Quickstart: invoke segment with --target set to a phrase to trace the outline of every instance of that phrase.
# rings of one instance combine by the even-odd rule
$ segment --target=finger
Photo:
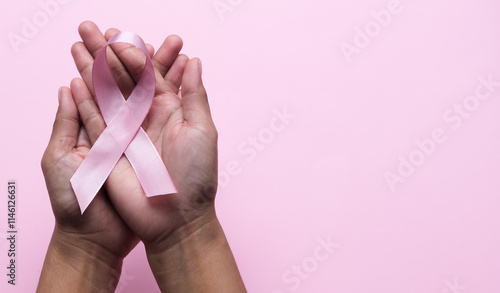
[[[67,87],[61,87],[58,94],[59,104],[54,123],[52,133],[49,144],[50,146],[61,149],[68,149],[76,147],[80,125],[79,120],[79,115],[75,104],[72,97],[71,90]]]
[[[71,53],[78,71],[79,71],[81,77],[87,86],[88,89],[92,96],[95,97],[95,92],[93,87],[92,78],[92,73],[94,61],[94,57],[90,53],[83,42],[76,42],[71,48]]]
[[[183,73],[184,73],[184,69],[189,60],[188,56],[184,55],[185,54],[180,54],[176,59],[165,76],[165,80],[172,91],[177,94],[181,85]]]
[[[104,35],[107,41],[109,41],[110,38],[121,31],[115,28],[111,28],[107,30]],[[146,42],[146,46],[149,54],[151,58],[153,57],[155,53],[155,49],[154,48],[151,44],[147,43]]]
[[[81,126],[79,132],[79,134],[76,147],[85,147],[89,149],[93,146],[92,145],[89,138],[86,130],[84,126]]]
[[[104,46],[107,42],[102,33],[95,23],[88,21],[84,21],[78,26],[78,31],[90,54],[95,58],[100,49]]]
[[[153,57],[153,62],[154,66],[158,69],[162,76],[165,76],[171,67],[174,63],[178,55],[181,50],[183,45],[183,41],[179,36],[175,35],[171,35],[166,38],[156,53]]]
[[[155,53],[155,49],[154,48],[151,44],[147,43],[146,42],[146,46],[150,56],[150,58],[153,58]]]
[[[144,65],[146,60],[146,57],[142,51],[135,46],[131,44],[127,43],[116,43],[111,45],[116,56],[120,59],[122,63],[133,78],[137,82],[140,78],[144,69]],[[172,91],[171,87],[166,81],[161,74],[157,68],[155,68],[156,90],[156,94],[162,94],[169,91]],[[115,34],[120,32],[118,29],[113,28],[106,30],[105,36],[108,40]],[[154,49],[148,53],[154,52]]]
[[[135,82],[138,82],[142,75],[146,61],[146,57],[142,51],[132,44],[126,43],[116,43],[111,45],[113,50]],[[155,69],[156,89],[156,93],[162,93],[170,89],[161,75]],[[118,29],[113,28],[106,30],[105,36],[108,40],[114,35],[120,32]],[[149,46],[148,52],[150,55],[154,54],[154,49],[150,44]]]
[[[189,61],[185,67],[182,79],[181,91],[183,114],[188,123],[207,123],[212,122],[207,94],[203,85],[201,75],[202,73],[201,62],[199,58],[194,58]]]
[[[182,118],[182,111],[178,111],[182,106],[182,102],[178,95],[172,91],[163,77],[155,67],[156,93],[149,111],[144,122],[143,126],[151,138],[155,138],[159,136],[168,120],[177,121]]]
[[[76,78],[71,81],[71,90],[73,95],[74,101],[78,110],[79,115],[82,121],[91,144],[93,145],[97,139],[104,130],[106,126],[105,122],[98,107],[87,88],[84,82],[80,78]]]
[[[120,60],[112,50],[108,50],[106,55],[107,57],[109,67],[118,85],[124,96],[128,96],[132,91],[135,86],[135,83],[127,70]],[[92,22],[86,21],[79,26],[79,32],[83,42],[89,53],[95,58],[102,47],[106,44],[107,40],[96,25]]]
[[[137,83],[141,76],[144,66],[146,58],[143,52],[134,45],[129,43],[124,43],[120,42],[118,43],[114,43],[110,45],[114,53],[136,83]],[[111,28],[105,32],[105,37],[107,41],[116,34],[121,31],[115,28]],[[151,53],[148,48],[148,52],[151,57]]]
[[[153,64],[162,77],[165,76],[165,72],[175,69],[165,80],[167,81],[168,90],[177,93],[180,86],[182,75],[184,65],[188,62],[188,57],[184,55],[179,59],[179,55],[178,54],[182,47],[182,39],[179,37],[174,35],[167,38],[158,52],[159,54],[154,55],[154,47],[149,44],[146,44],[150,56],[153,56]],[[143,70],[145,59],[142,52],[132,44],[122,43],[111,44],[111,46],[114,52],[124,65],[133,78],[136,83],[139,79]],[[105,31],[105,38],[108,40],[120,31],[114,27]],[[157,88],[157,92],[163,92],[167,90],[161,85]]]

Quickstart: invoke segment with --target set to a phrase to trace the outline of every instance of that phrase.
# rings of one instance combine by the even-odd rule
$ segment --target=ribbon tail
[[[177,190],[164,164],[155,147],[143,129],[141,128],[134,139],[128,147],[125,154],[134,169],[145,194],[148,197],[167,194],[177,193]]]

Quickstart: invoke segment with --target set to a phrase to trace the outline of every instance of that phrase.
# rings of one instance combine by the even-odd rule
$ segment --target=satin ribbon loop
[[[92,76],[96,100],[107,126],[95,143],[70,181],[78,201],[82,214],[94,198],[123,154],[127,157],[134,170],[146,196],[153,196],[165,194],[176,193],[177,191],[164,164],[155,147],[141,126],[151,106],[155,93],[155,75],[153,65],[144,41],[136,34],[129,32],[121,32],[112,37],[98,53],[95,59]],[[145,54],[146,60],[142,74],[133,91],[126,101],[123,96],[111,72],[106,56],[106,50],[109,45],[120,42],[133,44]]]

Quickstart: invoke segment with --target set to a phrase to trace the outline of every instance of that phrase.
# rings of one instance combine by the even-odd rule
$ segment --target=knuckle
[[[91,127],[96,124],[100,124],[101,118],[101,117],[100,113],[94,111],[89,113],[88,114],[87,116],[83,118],[84,125],[88,126],[86,127]]]

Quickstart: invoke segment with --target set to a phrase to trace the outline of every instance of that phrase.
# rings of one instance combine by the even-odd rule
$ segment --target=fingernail
[[[200,75],[201,77],[202,73],[202,64],[201,59],[198,59],[198,67]]]

